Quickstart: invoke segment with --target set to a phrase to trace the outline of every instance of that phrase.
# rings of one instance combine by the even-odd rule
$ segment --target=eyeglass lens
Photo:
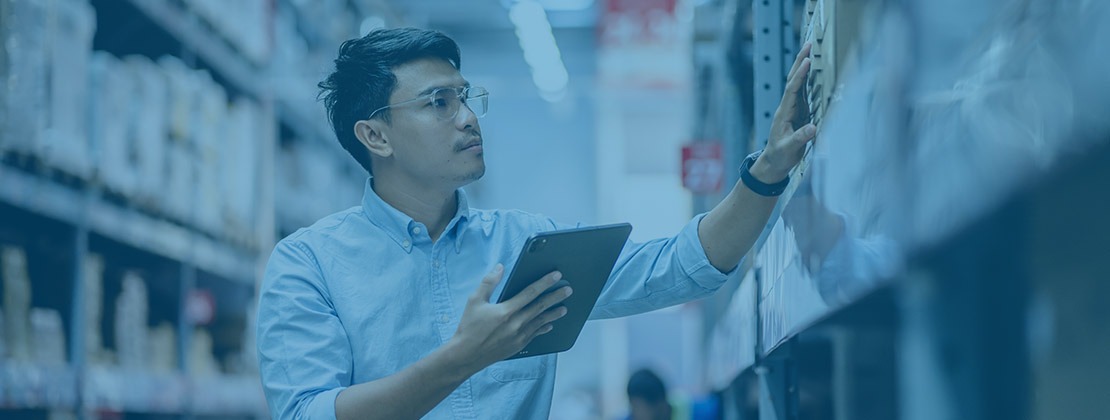
[[[471,111],[478,117],[483,117],[486,113],[488,109],[488,94],[484,89],[478,88],[472,88],[470,89],[440,89],[435,91],[432,96],[432,105],[438,117],[442,119],[447,119],[454,118],[459,110],[464,94],[466,97],[466,102]]]

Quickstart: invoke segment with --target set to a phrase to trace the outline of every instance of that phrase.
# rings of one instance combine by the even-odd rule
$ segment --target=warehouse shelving
[[[729,419],[856,418],[1101,418],[1107,405],[1093,395],[1105,387],[1105,361],[1092,349],[1106,349],[1103,306],[1081,296],[1104,295],[1105,259],[1094,249],[1106,250],[1105,198],[1089,192],[1106,190],[1110,132],[1099,116],[1110,88],[1096,72],[1107,69],[1107,61],[1090,59],[1070,48],[1095,33],[1105,34],[1106,7],[1092,4],[1039,8],[1051,2],[1018,2],[1031,9],[1013,16],[1015,5],[996,14],[998,4],[959,7],[958,19],[951,14],[958,2],[819,0],[759,0],[738,2],[738,25],[753,11],[756,75],[752,88],[757,109],[778,103],[761,92],[782,82],[790,54],[809,34],[791,17],[822,16],[838,38],[851,33],[834,15],[857,7],[849,18],[872,23],[869,49],[852,52],[845,43],[825,48],[838,61],[815,62],[815,67],[850,62],[856,66],[830,68],[810,80],[805,94],[825,97],[816,107],[837,110],[821,119],[820,137],[776,209],[774,219],[749,256],[751,266],[711,334],[707,365],[712,386],[724,391]],[[756,113],[756,139],[770,127]],[[1053,62],[1037,73],[1024,65]],[[996,48],[989,55],[974,49]]]
[[[34,292],[32,306],[59,311],[64,327],[66,362],[50,364],[0,359],[0,417],[45,418],[47,411],[75,412],[79,417],[106,415],[131,417],[262,418],[267,412],[253,358],[252,312],[256,282],[276,235],[302,227],[309,219],[282,217],[285,211],[274,207],[275,172],[278,143],[292,141],[337,168],[335,177],[349,178],[351,186],[361,186],[361,169],[336,142],[317,103],[277,83],[302,83],[313,88],[317,80],[276,80],[272,75],[278,63],[245,51],[189,0],[88,0],[96,14],[96,32],[91,47],[119,58],[136,55],[154,60],[171,55],[191,70],[201,71],[223,90],[229,103],[242,98],[258,105],[265,127],[251,157],[259,160],[256,218],[232,229],[218,229],[198,223],[197,205],[178,214],[108,184],[95,171],[73,172],[60,162],[39,158],[33,150],[0,149],[0,244],[26,251]],[[112,361],[112,353],[119,350],[113,334],[113,306],[120,295],[124,273],[137,273],[143,280],[149,299],[147,329],[162,324],[172,326],[175,357],[170,368],[126,367]],[[84,347],[87,302],[89,269],[84,262],[94,256],[103,260],[100,336],[105,355],[91,357]],[[197,320],[191,307],[198,292],[211,297],[215,312],[211,320]],[[322,38],[323,32],[312,35],[321,51],[303,62],[333,54],[339,40]],[[385,3],[342,3],[344,9],[389,15]],[[210,339],[211,354],[199,361],[190,357],[193,346],[206,344],[201,335]],[[275,12],[293,10],[291,2],[271,1]],[[9,0],[0,0],[0,11],[7,12]],[[302,188],[298,193],[328,194]],[[56,7],[52,4],[25,3],[41,7]],[[189,196],[201,187],[190,186]]]
[[[136,248],[145,250],[179,261],[192,261],[195,265],[221,274],[229,279],[252,284],[258,256],[251,251],[209,237],[192,229],[141,212],[133,208],[123,207],[89,191],[74,189],[40,175],[21,170],[7,165],[0,165],[0,178],[5,180],[0,186],[0,200],[37,214],[46,215],[74,226],[87,222],[91,231]]]

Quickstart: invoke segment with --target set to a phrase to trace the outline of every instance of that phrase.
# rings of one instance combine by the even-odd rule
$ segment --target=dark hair
[[[440,58],[449,62],[458,70],[461,66],[459,48],[453,40],[440,32],[415,28],[378,29],[362,37],[345,41],[341,44],[335,63],[335,71],[317,85],[321,90],[318,96],[326,107],[329,119],[340,144],[370,173],[371,163],[369,153],[354,134],[353,126],[356,122],[367,118],[371,112],[387,104],[396,84],[396,78],[393,72],[394,67],[422,58]],[[384,121],[390,122],[389,108],[380,112]]]
[[[651,403],[666,402],[666,389],[662,379],[649,369],[640,369],[631,375],[627,387],[628,399],[639,398]]]

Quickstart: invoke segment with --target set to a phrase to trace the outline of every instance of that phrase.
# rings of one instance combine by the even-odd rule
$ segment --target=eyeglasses
[[[467,107],[479,118],[483,117],[488,111],[488,91],[481,87],[450,87],[446,88],[438,88],[427,95],[381,107],[371,113],[367,119],[371,119],[379,112],[388,108],[424,101],[426,108],[441,120],[450,120],[457,116],[461,104],[465,102]]]

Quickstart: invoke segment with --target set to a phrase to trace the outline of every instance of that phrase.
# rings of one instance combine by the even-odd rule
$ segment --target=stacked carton
[[[21,248],[6,246],[0,249],[0,275],[3,281],[4,339],[8,358],[15,361],[28,362],[32,360],[33,349],[31,345],[31,326],[29,316],[31,305],[31,284],[28,274],[26,254]]]
[[[807,0],[805,7],[803,35],[804,41],[812,43],[811,56],[811,70],[806,86],[807,97],[813,122],[820,125],[831,103],[836,100],[843,80],[841,74],[850,69],[849,64],[854,53],[853,48],[859,38],[861,16],[866,2],[862,0]]]
[[[26,155],[35,155],[35,148],[47,125],[47,117],[43,110],[48,109],[48,41],[45,35],[48,8],[45,2],[37,0],[6,0],[4,14],[4,25],[0,29],[3,39],[5,61],[3,91],[0,96],[5,124],[4,131],[0,135],[0,151],[7,150]]]
[[[116,301],[116,311],[114,320],[116,352],[120,366],[126,369],[141,370],[148,368],[149,335],[147,327],[149,306],[146,286],[142,278],[137,273],[128,271],[124,275],[122,281],[122,290]]]
[[[67,173],[87,179],[91,175],[92,164],[89,154],[88,121],[86,110],[88,106],[88,84],[86,80],[89,65],[96,20],[92,7],[86,0],[44,0],[48,8],[45,34],[48,41],[49,107],[46,108],[47,126],[36,149],[44,162]]]
[[[135,194],[137,180],[134,171],[134,147],[130,121],[134,119],[132,100],[136,90],[135,78],[119,59],[107,52],[97,51],[92,54],[89,76],[92,115],[91,122],[92,137],[97,151],[97,174],[104,187],[114,193],[129,197]]]
[[[163,211],[162,198],[165,193],[165,172],[167,156],[166,145],[168,138],[168,120],[169,90],[167,76],[157,64],[144,56],[130,56],[124,58],[122,64],[133,77],[132,112],[132,126],[131,132],[134,155],[134,169],[137,182],[134,200],[158,211]]]
[[[83,282],[84,290],[82,298],[84,302],[84,311],[85,359],[87,364],[105,364],[109,362],[108,357],[103,346],[103,338],[101,332],[101,323],[103,315],[103,281],[104,263],[102,257],[90,253],[85,257]]]

